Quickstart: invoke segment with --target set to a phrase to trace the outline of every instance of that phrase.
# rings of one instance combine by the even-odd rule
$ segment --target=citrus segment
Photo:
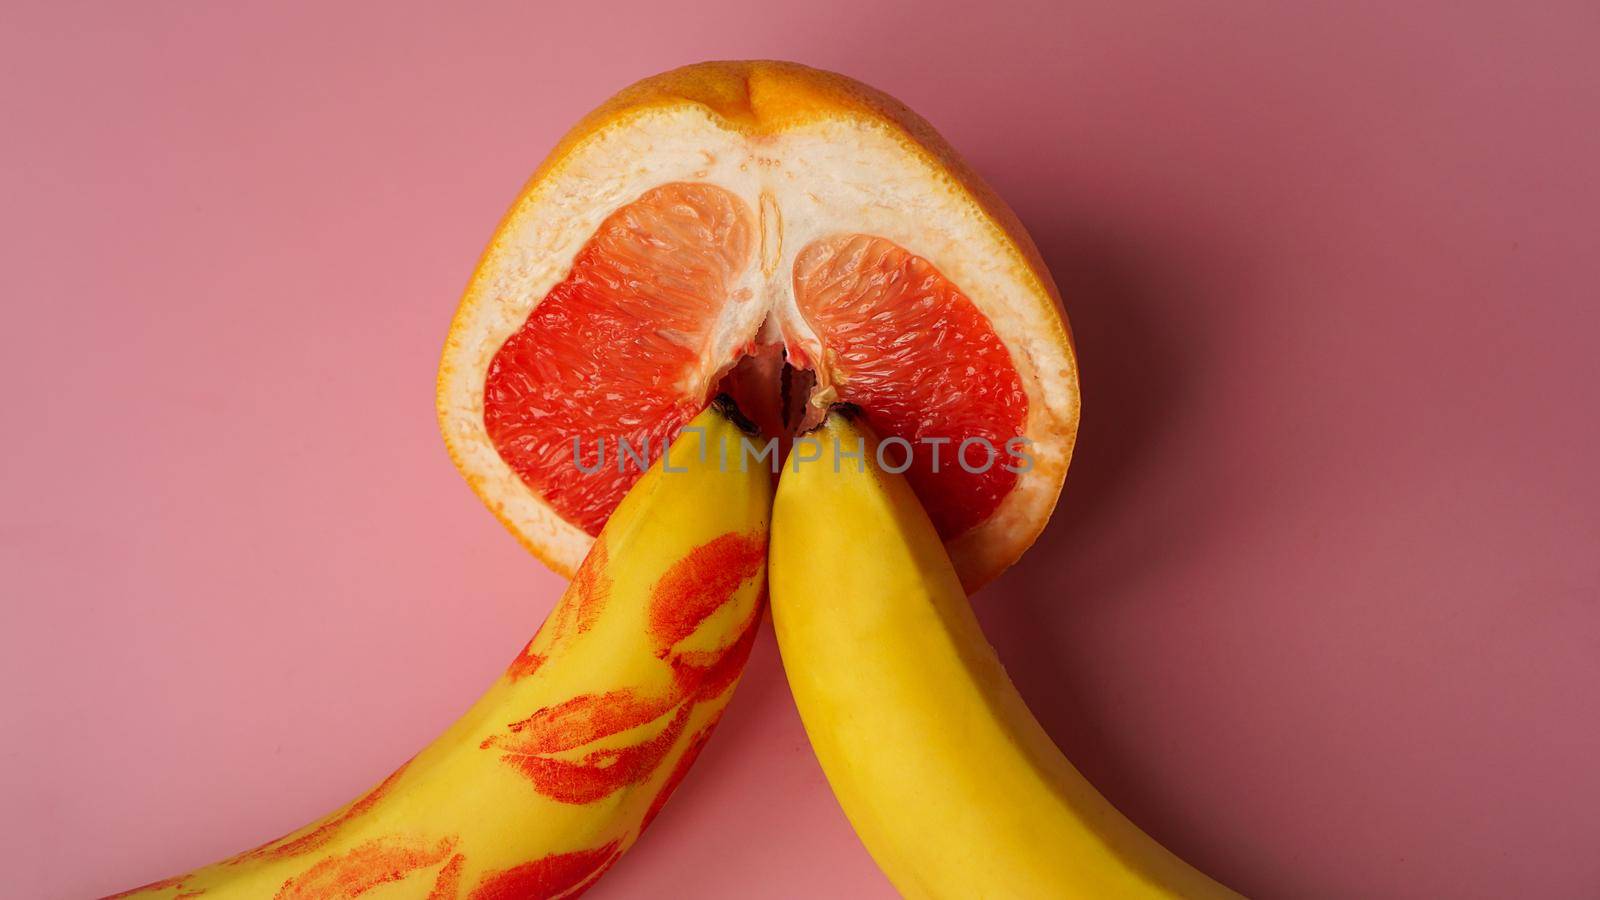
[[[838,399],[859,406],[879,437],[898,437],[907,441],[906,453],[886,460],[891,465],[910,464],[905,474],[944,540],[954,539],[991,515],[1016,482],[1025,446],[1010,442],[1022,436],[1029,403],[1010,356],[987,319],[961,291],[928,262],[885,238],[863,235],[842,235],[812,242],[796,258],[794,278],[796,303],[824,350],[817,375],[822,386],[831,385]]]
[[[562,517],[595,535],[645,466],[615,464],[622,438],[650,464],[679,429],[703,409],[717,365],[706,360],[723,305],[751,300],[734,285],[751,260],[755,234],[748,205],[727,190],[708,184],[670,183],[652,189],[610,215],[576,257],[569,274],[534,307],[526,322],[504,342],[490,363],[484,385],[484,425],[499,454],[527,485],[543,495]]]

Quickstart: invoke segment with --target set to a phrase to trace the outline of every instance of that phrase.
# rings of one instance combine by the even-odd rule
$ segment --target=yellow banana
[[[770,470],[737,464],[741,431],[715,408],[699,416],[636,484],[609,520],[561,601],[512,666],[451,729],[369,793],[317,823],[222,862],[121,895],[156,898],[367,898],[389,900],[515,900],[576,896],[594,883],[636,839],[689,767],[732,694],[760,621],[772,487]]]
[[[821,457],[799,445],[782,475],[774,503],[770,568],[770,603],[785,670],[812,746],[844,811],[869,852],[901,893],[910,898],[1217,898],[1238,896],[1169,852],[1117,811],[1066,760],[1026,707],[983,635],[938,535],[905,480],[873,465],[875,443],[863,427],[836,411],[810,437],[821,444]]]

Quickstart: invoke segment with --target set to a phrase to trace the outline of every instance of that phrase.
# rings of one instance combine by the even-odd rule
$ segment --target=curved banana
[[[1218,898],[1238,896],[1167,851],[1116,810],[1066,760],[1026,707],[985,638],[934,528],[904,479],[873,465],[875,443],[863,428],[836,410],[810,437],[821,443],[820,459],[810,450],[782,474],[776,496],[769,563],[771,610],[785,670],[814,751],[841,805],[867,849],[900,892],[910,898]]]
[[[317,823],[231,859],[118,896],[161,898],[346,898],[366,894],[391,900],[520,900],[576,896],[593,884],[639,836],[691,765],[733,692],[760,622],[772,487],[770,470],[726,464],[722,447],[738,448],[742,433],[715,408],[698,417],[634,486],[609,521],[560,602],[508,671],[443,735],[366,795]]]

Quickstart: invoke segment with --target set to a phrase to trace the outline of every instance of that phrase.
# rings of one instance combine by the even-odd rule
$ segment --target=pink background
[[[9,3],[0,17],[0,199],[7,424],[0,452],[0,681],[4,702],[0,801],[5,897],[77,898],[169,875],[276,835],[346,800],[430,739],[487,685],[547,611],[562,585],[523,553],[459,482],[434,431],[433,365],[460,289],[503,207],[560,134],[588,108],[636,77],[698,59],[776,55],[846,72],[896,94],[931,119],[1019,211],[1058,277],[1081,345],[1085,426],[1062,506],[1040,547],[981,599],[981,617],[1024,693],[1063,748],[1117,804],[1172,848],[1250,895],[1293,898],[1590,897],[1600,896],[1600,478],[1596,474],[1600,275],[1600,6],[1574,3],[1077,3],[1053,6],[744,2],[684,9],[653,3],[226,10],[193,3]],[[891,896],[824,786],[765,636],[723,728],[659,824],[592,896]]]

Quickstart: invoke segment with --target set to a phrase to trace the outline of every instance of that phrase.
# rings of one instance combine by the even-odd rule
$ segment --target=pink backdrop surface
[[[980,599],[982,620],[1024,694],[1062,747],[1114,802],[1176,851],[1250,895],[1295,898],[1592,898],[1600,894],[1600,478],[1596,472],[1600,281],[1600,8],[1593,3],[1367,3],[767,4],[747,1],[685,8],[653,3],[207,8],[207,4],[10,3],[0,17],[6,421],[0,455],[1,894],[19,898],[83,898],[181,871],[284,832],[348,799],[433,737],[491,681],[557,599],[562,583],[522,552],[458,479],[434,430],[433,369],[456,297],[501,211],[566,127],[632,79],[703,58],[784,57],[846,72],[896,94],[934,122],[1021,214],[1061,283],[1083,356],[1085,408],[1080,447],[1059,512],[1038,548]],[[893,893],[852,835],[811,756],[767,635],[722,728],[658,824],[592,896],[885,897]]]

